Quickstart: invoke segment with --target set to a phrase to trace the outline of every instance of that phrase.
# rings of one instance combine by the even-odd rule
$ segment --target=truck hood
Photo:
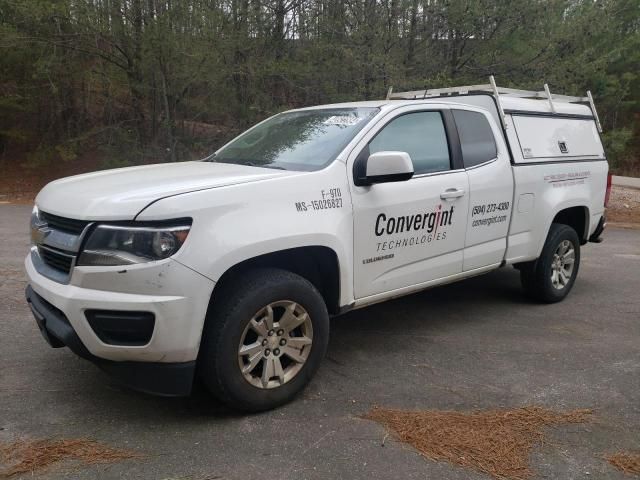
[[[151,203],[163,198],[195,191],[245,183],[276,177],[295,175],[295,172],[248,166],[197,161],[131,167],[101,171],[64,178],[51,182],[43,188],[36,198],[36,203],[41,210],[56,215],[83,220],[130,220]]]

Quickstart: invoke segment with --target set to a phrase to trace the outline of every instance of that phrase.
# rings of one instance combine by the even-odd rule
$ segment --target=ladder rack
[[[545,82],[543,91],[532,91],[502,87],[497,87],[493,74],[489,78],[490,84],[485,84],[421,90],[394,93],[392,88],[388,89],[386,100],[415,100],[451,96],[457,96],[480,92],[488,93],[494,96],[497,104],[499,114],[503,127],[507,128],[505,115],[500,100],[500,96],[505,96],[534,99],[544,99],[548,100],[551,111],[556,114],[556,106],[554,102],[587,104],[590,108],[596,124],[598,131],[602,133],[602,127],[595,106],[591,92],[587,90],[587,97],[582,97],[552,94],[548,86]]]

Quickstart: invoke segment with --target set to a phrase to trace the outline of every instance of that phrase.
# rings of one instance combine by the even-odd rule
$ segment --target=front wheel
[[[520,267],[521,281],[526,294],[535,299],[547,303],[559,302],[564,299],[572,288],[578,273],[580,258],[580,244],[578,236],[574,229],[564,224],[552,224],[540,257],[536,261]]]
[[[329,321],[326,306],[321,295],[311,283],[302,277],[287,271],[275,269],[261,269],[246,273],[235,281],[223,286],[223,291],[216,298],[208,317],[199,359],[201,375],[206,385],[213,394],[232,408],[247,411],[259,411],[274,408],[292,399],[308,382],[316,371],[326,351],[329,333]]]

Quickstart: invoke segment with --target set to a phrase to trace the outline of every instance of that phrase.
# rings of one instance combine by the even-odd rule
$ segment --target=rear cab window
[[[491,161],[497,157],[497,148],[493,131],[485,115],[481,113],[472,111],[453,109],[452,111],[459,137],[461,146],[464,168],[470,168]]]

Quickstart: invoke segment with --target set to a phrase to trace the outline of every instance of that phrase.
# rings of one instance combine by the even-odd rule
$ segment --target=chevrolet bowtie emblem
[[[36,223],[31,226],[31,239],[34,244],[42,244],[47,236],[51,233],[51,230],[46,223]]]

